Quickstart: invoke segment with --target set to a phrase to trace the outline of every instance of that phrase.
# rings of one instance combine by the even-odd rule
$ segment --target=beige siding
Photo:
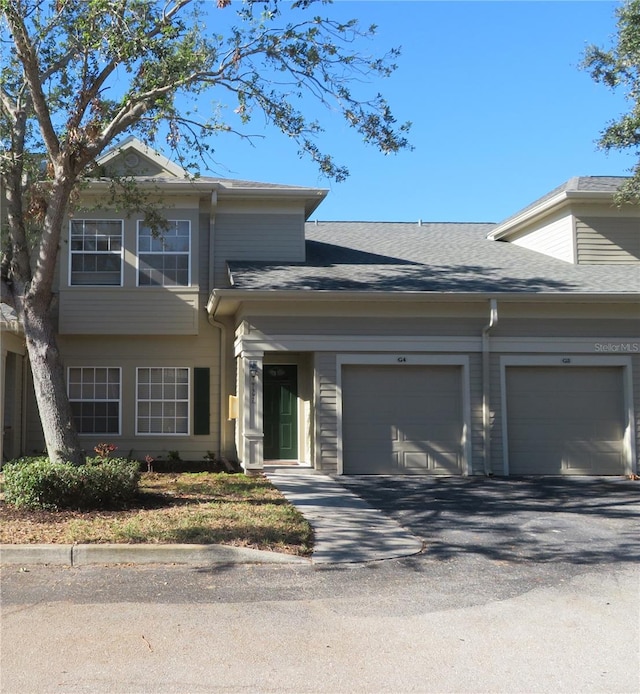
[[[304,235],[304,218],[302,212],[284,213],[280,212],[248,213],[239,211],[229,212],[218,211],[215,220],[215,246],[214,250],[215,264],[215,286],[224,287],[229,285],[226,264],[228,260],[302,262],[305,258]]]
[[[314,402],[315,434],[315,456],[314,467],[325,472],[337,472],[338,458],[338,437],[337,432],[338,426],[337,415],[338,409],[336,385],[336,353],[315,353],[315,367],[314,388],[315,398]]]
[[[147,455],[166,457],[168,450],[178,450],[182,459],[201,460],[208,450],[220,454],[219,371],[219,332],[208,324],[203,312],[201,318],[200,333],[198,337],[180,336],[167,337],[161,340],[141,337],[131,338],[116,335],[86,336],[61,336],[60,343],[66,367],[81,366],[103,366],[120,367],[122,376],[121,413],[122,426],[121,435],[110,437],[121,454],[143,459]],[[136,368],[141,367],[163,367],[189,367],[191,371],[191,398],[190,431],[193,431],[193,367],[210,368],[210,435],[160,436],[136,435]],[[106,436],[81,436],[87,451],[92,451],[94,446]],[[233,456],[233,450],[226,450],[225,455]]]
[[[491,334],[496,337],[525,337],[530,336],[551,338],[556,337],[592,337],[596,336],[600,339],[627,336],[640,335],[640,321],[635,317],[630,317],[626,319],[563,319],[501,318],[496,329]],[[635,313],[638,314],[638,308],[634,307]]]
[[[500,357],[498,354],[491,354],[490,359],[490,413],[491,427],[490,436],[491,458],[489,468],[490,472],[495,475],[504,475],[504,460],[502,430],[502,403],[501,380]]]
[[[578,264],[640,264],[640,217],[635,219],[622,219],[610,217],[582,217],[577,220],[576,228],[577,242]]]
[[[471,465],[470,474],[482,474],[484,469],[483,427],[482,404],[482,358],[480,353],[470,354],[469,374],[469,378],[471,417]]]
[[[516,245],[551,256],[570,263],[574,263],[574,246],[572,217],[566,210],[556,216],[526,230],[510,241]]]
[[[393,336],[405,335],[424,336],[479,336],[487,318],[468,319],[436,318],[387,318],[383,320],[374,320],[362,317],[325,317],[287,316],[251,317],[251,323],[254,328],[266,334],[294,335],[295,334],[336,336],[341,335],[356,336],[360,335]]]
[[[122,288],[111,288],[76,287],[60,292],[60,309],[59,330],[62,335],[198,335],[198,317],[200,301],[197,288],[137,288],[133,290]]]

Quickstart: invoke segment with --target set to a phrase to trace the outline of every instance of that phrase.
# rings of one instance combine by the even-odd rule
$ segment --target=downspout
[[[482,409],[483,431],[483,463],[485,476],[492,476],[491,468],[491,428],[490,395],[491,384],[490,377],[490,333],[498,322],[498,308],[496,299],[490,299],[490,316],[489,323],[485,325],[482,331]]]
[[[227,330],[224,324],[213,319],[217,305],[217,300],[210,309],[207,304],[207,319],[210,325],[219,330],[219,378],[218,401],[220,441],[220,456],[225,455],[227,439],[226,432],[226,405],[224,401],[224,395],[226,391],[226,352]],[[211,194],[209,232],[208,284],[209,296],[213,290],[215,278],[215,217],[217,206],[217,190],[213,190]]]

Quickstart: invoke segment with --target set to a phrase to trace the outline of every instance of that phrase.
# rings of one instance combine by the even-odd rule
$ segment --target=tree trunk
[[[36,397],[48,455],[51,461],[60,462],[68,462],[79,466],[85,462],[85,454],[81,447],[73,420],[73,416],[67,394],[65,374],[56,340],[54,328],[47,302],[38,297],[35,301],[27,299],[22,308],[23,324]]]

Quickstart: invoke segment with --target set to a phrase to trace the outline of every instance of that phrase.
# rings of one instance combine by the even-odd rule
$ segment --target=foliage
[[[379,93],[367,94],[368,78],[386,77],[396,68],[397,48],[381,56],[368,56],[362,46],[375,32],[375,27],[362,28],[356,20],[343,22],[319,14],[323,0],[294,0],[286,10],[281,0],[243,0],[234,16],[229,0],[165,0],[0,0],[0,172],[6,217],[1,248],[0,275],[1,301],[15,307],[24,330],[48,455],[54,461],[85,462],[68,399],[51,310],[55,294],[55,269],[65,221],[90,177],[108,176],[96,166],[101,154],[131,134],[148,144],[167,143],[173,159],[195,175],[213,160],[213,137],[224,132],[250,138],[249,123],[260,116],[298,144],[300,153],[313,159],[325,175],[342,181],[349,172],[318,144],[325,127],[309,114],[311,101],[326,106],[328,114],[339,114],[362,139],[387,154],[409,147],[406,135],[410,124],[397,125],[388,103]],[[112,202],[127,214],[138,212],[157,230],[163,227],[155,207],[128,178],[112,178]]]
[[[77,466],[67,463],[51,462],[47,457],[39,458],[23,458],[7,464],[4,469],[4,483],[5,501],[18,508],[59,510],[57,509],[102,509],[123,507],[137,495],[140,474],[138,462],[124,459],[88,459],[87,465]]]
[[[617,9],[617,30],[614,46],[607,50],[592,45],[587,48],[583,65],[591,74],[594,80],[603,84],[613,90],[623,89],[626,98],[630,105],[629,112],[610,122],[602,133],[598,143],[603,150],[629,150],[639,159],[631,171],[632,175],[619,192],[618,202],[633,202],[640,203],[640,0],[627,0],[624,4]]]

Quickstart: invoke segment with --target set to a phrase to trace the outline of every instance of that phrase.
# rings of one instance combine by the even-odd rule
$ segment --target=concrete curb
[[[178,564],[199,565],[241,563],[310,563],[310,559],[274,552],[222,545],[209,545],[161,544],[157,545],[139,544],[87,544],[65,545],[19,545],[1,544],[0,549],[0,565],[31,565],[38,564],[80,566],[96,564]]]

